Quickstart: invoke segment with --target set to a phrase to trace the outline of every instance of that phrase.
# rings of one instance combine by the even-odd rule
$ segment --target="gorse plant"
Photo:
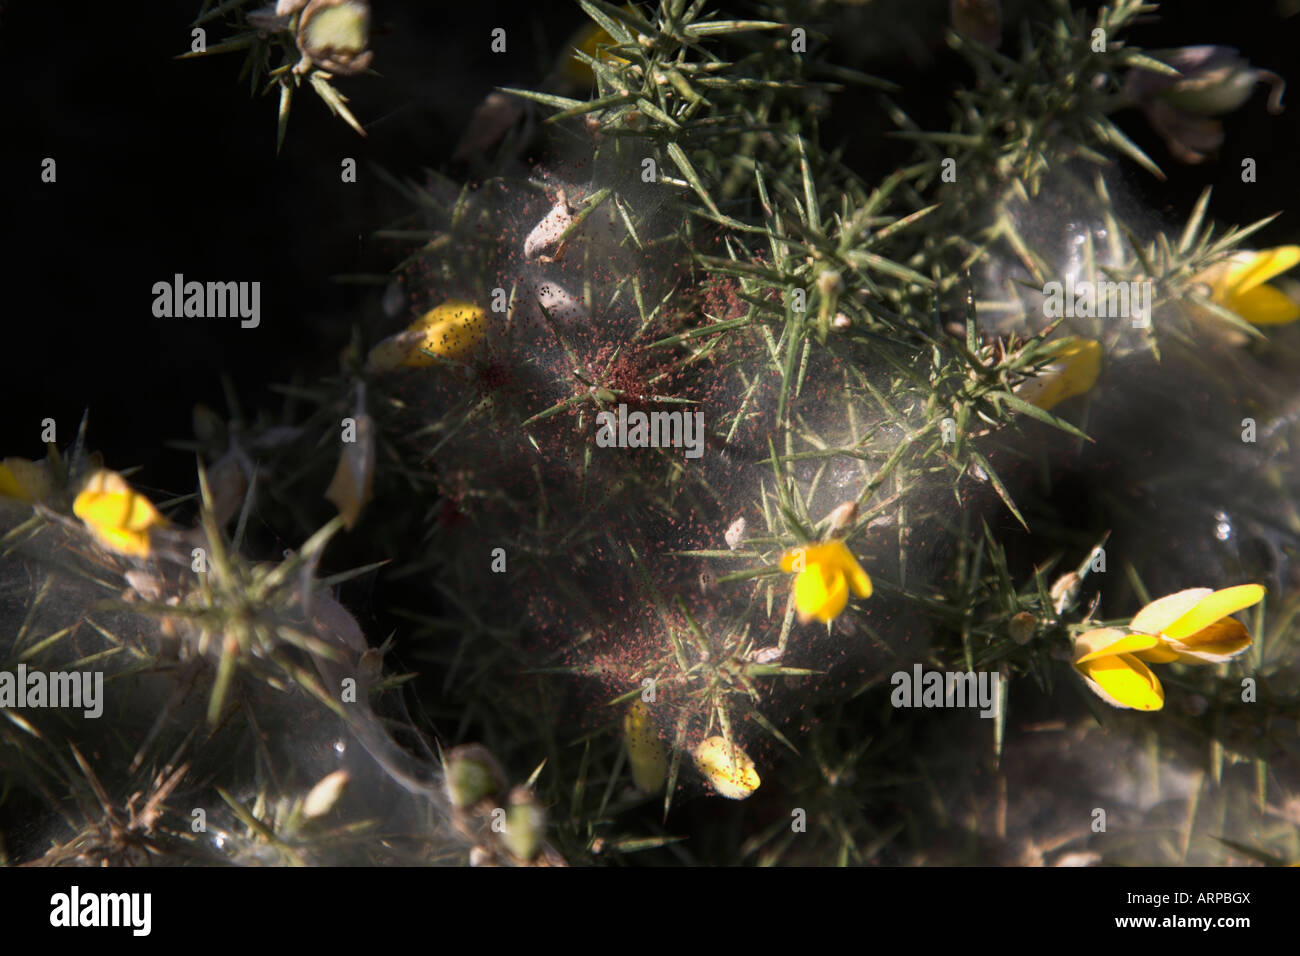
[[[1300,247],[1246,248],[1273,220],[1227,227],[1212,220],[1208,188],[1169,232],[1131,200],[1117,166],[1160,180],[1161,168],[1123,128],[1139,102],[1169,136],[1192,134],[1154,106],[1151,76],[1191,80],[1129,35],[1158,5],[1121,0],[1086,13],[1057,0],[999,32],[996,17],[924,24],[960,56],[947,129],[924,129],[903,85],[874,75],[870,61],[833,65],[841,22],[875,13],[832,3],[578,2],[591,23],[565,49],[546,89],[500,88],[481,107],[463,181],[442,170],[408,181],[377,169],[410,209],[377,236],[401,244],[391,275],[369,277],[386,301],[384,322],[358,322],[336,368],[289,388],[281,422],[196,415],[200,526],[189,531],[180,503],[155,507],[112,471],[69,480],[62,495],[40,495],[27,462],[0,473],[17,516],[6,542],[62,533],[97,557],[99,571],[52,566],[89,594],[134,588],[131,612],[177,639],[204,702],[191,716],[212,735],[240,717],[234,750],[252,749],[262,706],[286,725],[305,713],[319,730],[186,789],[160,736],[131,741],[133,784],[152,780],[145,829],[83,762],[52,769],[33,756],[15,780],[59,806],[51,779],[85,779],[98,799],[55,855],[92,838],[119,855],[183,793],[218,792],[225,844],[199,840],[204,852],[260,862],[689,863],[1045,862],[1290,862],[1300,857],[1289,737],[1295,710],[1296,490],[1293,447],[1296,295],[1285,277]],[[311,2],[260,12],[205,4],[199,23],[230,15],[240,33],[217,49],[249,49],[248,72],[281,87],[281,140],[293,91],[304,77],[355,127],[328,76],[368,65],[365,4]],[[1117,764],[1149,779],[1161,765],[1194,769],[1183,838],[1161,836],[1154,795],[1107,774]],[[876,105],[861,123],[891,149],[865,169],[824,131],[849,91]],[[251,514],[306,543],[268,564],[252,560]],[[1068,771],[1079,784],[1043,814],[1037,802]],[[158,668],[168,634],[140,652],[141,673]],[[316,577],[341,546],[357,569]],[[703,817],[710,795],[727,798],[724,826]],[[336,769],[326,745],[369,757]],[[358,775],[382,784],[373,799],[346,785]],[[368,643],[344,602],[376,621]],[[58,551],[41,542],[22,560],[41,564]],[[1095,807],[1111,808],[1115,829],[1096,828]],[[204,551],[206,571],[187,570],[192,547]]]

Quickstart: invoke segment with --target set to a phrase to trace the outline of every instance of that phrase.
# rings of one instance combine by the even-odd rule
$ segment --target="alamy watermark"
[[[153,284],[152,291],[154,296],[153,315],[160,318],[187,317],[212,318],[241,317],[241,328],[256,328],[260,323],[260,281],[201,282],[195,281],[185,282],[183,274],[177,273],[171,283],[160,281]]]
[[[596,417],[597,426],[596,443],[598,447],[643,448],[684,447],[686,458],[700,458],[703,452],[704,436],[704,412],[688,412],[682,411],[660,412],[628,411],[626,404],[619,404],[616,411],[600,411]]]
[[[1043,313],[1045,318],[1132,318],[1134,328],[1149,327],[1152,309],[1152,284],[1151,280],[1123,282],[1081,280],[1077,282],[1071,276],[1063,283],[1054,281],[1046,283],[1043,288]]]
[[[45,672],[27,669],[26,664],[19,663],[16,672],[0,671],[0,708],[13,709],[42,708],[63,708],[82,709],[85,718],[94,719],[100,717],[103,711],[103,672]]]
[[[1000,706],[1000,684],[1001,676],[999,672],[945,672],[935,671],[923,672],[922,665],[918,663],[913,666],[912,672],[898,671],[891,676],[891,683],[894,687],[891,696],[891,704],[896,708],[936,707],[981,708],[979,716],[983,718],[996,717]]]
[[[57,893],[51,896],[50,926],[65,928],[92,927],[119,927],[130,928],[134,936],[148,936],[151,931],[151,892],[97,893],[91,892],[82,893],[78,885],[72,885],[68,893]]]

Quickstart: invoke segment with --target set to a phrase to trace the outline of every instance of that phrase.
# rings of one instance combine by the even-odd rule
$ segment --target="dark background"
[[[402,201],[369,171],[376,162],[400,177],[419,175],[420,166],[443,168],[474,107],[495,85],[538,86],[583,15],[575,3],[374,3],[374,68],[383,75],[336,80],[369,135],[363,140],[306,91],[296,100],[282,155],[274,155],[276,95],[250,97],[247,79],[237,83],[243,52],[182,61],[199,0],[132,4],[31,1],[0,4],[0,77],[7,100],[0,143],[3,335],[0,340],[4,411],[0,419],[0,454],[41,459],[40,419],[53,416],[66,447],[85,408],[90,410],[90,442],[115,469],[142,464],[141,487],[183,494],[194,486],[193,458],[163,443],[192,436],[191,409],[197,401],[227,413],[220,375],[228,375],[245,410],[281,407],[267,385],[331,372],[355,322],[375,302],[375,290],[331,281],[340,273],[384,272],[404,256],[404,249],[369,237],[406,211]],[[1219,163],[1179,167],[1135,110],[1120,116],[1121,125],[1170,175],[1163,185],[1135,169],[1127,177],[1166,222],[1179,223],[1205,184],[1216,186],[1211,215],[1240,224],[1283,209],[1293,210],[1259,239],[1260,246],[1299,238],[1296,171],[1300,102],[1278,118],[1265,113],[1266,86],[1240,110],[1225,118],[1229,138]],[[1300,16],[1282,17],[1274,0],[1234,3],[1175,0],[1131,38],[1146,48],[1210,42],[1237,46],[1258,66],[1284,74],[1296,60]],[[947,89],[968,79],[965,65],[936,39],[944,2],[915,3],[929,45],[900,46],[882,59],[854,63],[854,38],[832,29],[827,58],[889,77],[905,87],[895,98],[929,129],[947,127]],[[262,326],[243,330],[238,319],[157,319],[152,314],[152,285],[179,272],[191,280],[262,281]],[[837,97],[822,135],[863,171],[891,170],[907,157],[907,144],[885,139],[875,92]],[[488,32],[499,25],[508,31],[508,53],[490,53]],[[1258,159],[1258,184],[1240,183],[1240,158]],[[358,160],[359,183],[340,183],[341,158]],[[57,184],[40,182],[41,160],[57,160]],[[210,47],[228,34],[216,20],[206,25]],[[1008,23],[1006,47],[1018,50],[1014,23]]]

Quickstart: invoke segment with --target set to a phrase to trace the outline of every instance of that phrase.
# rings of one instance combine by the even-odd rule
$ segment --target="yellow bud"
[[[633,780],[638,789],[648,793],[655,793],[663,788],[668,764],[667,750],[657,734],[646,703],[638,698],[628,710],[623,723],[623,731],[632,770]]]
[[[334,504],[343,518],[345,527],[350,530],[354,527],[364,506],[371,500],[376,453],[372,419],[367,415],[358,413],[354,420],[354,440],[344,442],[335,472],[325,497]]]
[[[422,315],[403,332],[382,341],[373,348],[367,359],[367,366],[371,372],[389,371],[400,367],[419,368],[436,364],[436,359],[426,354],[422,349],[446,359],[463,362],[471,356],[483,338],[487,327],[487,313],[475,304],[462,300],[450,300]]]

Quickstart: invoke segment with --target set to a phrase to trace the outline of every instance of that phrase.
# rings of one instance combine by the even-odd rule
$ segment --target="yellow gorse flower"
[[[1114,706],[1149,711],[1163,708],[1164,690],[1147,663],[1216,663],[1226,661],[1246,650],[1253,643],[1247,628],[1230,615],[1262,600],[1266,590],[1256,583],[1217,590],[1198,588],[1184,590],[1149,603],[1132,619],[1127,633],[1119,628],[1099,628],[1080,635],[1075,642],[1074,665],[1092,691]]]
[[[1300,262],[1300,245],[1287,245],[1257,252],[1239,252],[1199,274],[1197,280],[1208,284],[1211,289],[1211,300],[1255,325],[1274,325],[1290,323],[1300,318],[1300,303],[1280,290],[1265,283]]]
[[[729,744],[723,736],[713,736],[705,739],[693,750],[693,757],[696,767],[720,795],[735,800],[745,799],[759,787],[761,782],[751,758],[738,746]]]
[[[116,553],[145,558],[151,552],[150,533],[152,529],[166,526],[167,522],[148,499],[137,492],[116,472],[101,469],[90,476],[75,499],[73,506],[74,514],[83,521],[103,546]]]
[[[1098,341],[1070,336],[1060,339],[1051,351],[1049,363],[1040,367],[1036,375],[1017,386],[1014,391],[1018,397],[1046,411],[1050,410],[1067,399],[1084,394],[1093,388],[1101,371],[1103,349]]]
[[[1092,691],[1113,706],[1148,711],[1160,710],[1164,703],[1164,692],[1158,678],[1136,654],[1157,647],[1160,640],[1152,635],[1140,634],[1127,635],[1119,628],[1103,628],[1080,634],[1075,643],[1074,665]]]
[[[1226,661],[1245,651],[1253,641],[1246,627],[1229,615],[1258,603],[1265,596],[1265,589],[1256,583],[1218,590],[1203,588],[1188,589],[1159,599],[1145,606],[1133,619],[1130,625],[1132,631],[1157,637],[1160,644],[1143,653],[1143,658],[1155,664],[1178,660],[1187,663],[1216,663]]]
[[[433,365],[437,361],[423,350],[453,361],[464,361],[470,357],[484,337],[487,326],[487,313],[474,303],[462,300],[449,300],[426,313],[409,325],[405,331],[380,341],[369,353],[367,364],[371,371],[389,371],[400,367],[417,368]]]
[[[824,543],[791,550],[782,555],[780,566],[782,571],[795,574],[795,603],[801,622],[814,618],[824,623],[830,622],[846,608],[850,590],[859,598],[868,598],[872,592],[872,583],[867,573],[842,541],[836,538]]]

